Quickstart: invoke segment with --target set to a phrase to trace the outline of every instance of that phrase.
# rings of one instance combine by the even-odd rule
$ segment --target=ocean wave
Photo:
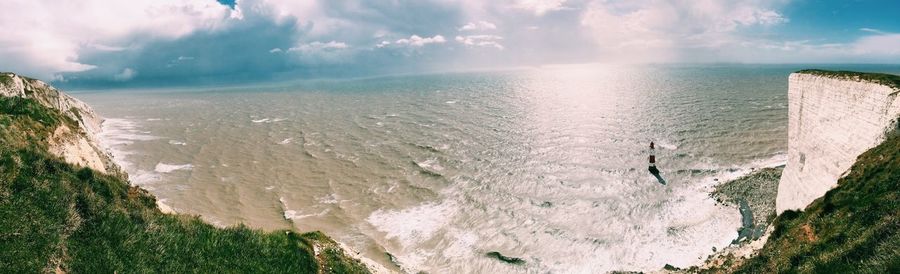
[[[318,202],[322,203],[323,204],[335,204],[339,202],[339,201],[337,198],[335,193],[334,193],[320,197],[317,198]]]
[[[282,207],[283,217],[287,220],[297,220],[309,217],[318,216],[323,216],[327,214],[331,209],[326,209],[318,213],[306,214],[299,214],[299,211],[289,209],[286,199],[283,197],[279,197],[279,201]]]
[[[701,185],[709,186],[734,180],[752,173],[757,169],[776,167],[785,165],[787,161],[787,153],[779,153],[766,158],[758,159],[746,164],[729,166],[716,168],[719,172],[706,178],[709,178]]]
[[[279,122],[287,120],[286,118],[264,118],[260,119],[252,119],[251,121],[254,123],[270,123]]]
[[[418,148],[431,152],[436,153],[440,153],[444,150],[448,149],[449,147],[448,145],[444,144],[443,144],[438,147],[433,146],[429,145],[423,145],[412,143],[411,144]]]
[[[328,213],[331,209],[326,209],[318,213],[306,214],[298,214],[298,212],[294,210],[286,210],[283,212],[284,216],[285,219],[290,220],[297,220],[310,217],[317,216],[323,216]]]
[[[387,233],[386,238],[391,239],[395,239],[405,247],[411,247],[428,240],[439,230],[447,226],[450,221],[457,213],[459,209],[455,202],[449,201],[437,203],[431,202],[400,210],[388,210],[380,209],[370,214],[366,221],[373,225],[377,230]]]
[[[106,118],[101,126],[102,130],[100,136],[102,139],[102,145],[109,147],[113,146],[131,144],[137,141],[149,141],[159,139],[157,136],[150,135],[150,132],[140,130],[140,125],[132,120],[128,119],[112,118]]]
[[[154,171],[161,173],[169,173],[174,171],[183,170],[192,170],[193,166],[192,164],[173,165],[169,164],[162,163],[158,163],[155,168]]]
[[[661,140],[656,143],[660,148],[661,148],[669,150],[674,150],[678,149],[678,145],[676,145],[666,140]]]
[[[432,176],[439,177],[444,176],[440,173],[444,170],[444,167],[440,165],[439,161],[435,159],[429,159],[424,161],[418,162],[412,162],[418,167],[419,167],[421,172]]]
[[[100,146],[111,155],[114,162],[121,167],[128,173],[131,181],[137,184],[141,184],[160,180],[159,176],[149,171],[139,170],[129,159],[128,157],[136,153],[128,149],[131,144],[159,139],[159,137],[151,135],[142,130],[141,125],[132,119],[116,118],[106,118],[101,125],[101,131],[99,135]]]
[[[294,138],[287,138],[283,140],[277,143],[283,145],[290,144]]]
[[[140,170],[136,170],[138,171],[129,172],[129,181],[136,185],[142,185],[144,188],[151,189],[153,188],[145,185],[156,182],[161,180],[161,174],[152,171]]]

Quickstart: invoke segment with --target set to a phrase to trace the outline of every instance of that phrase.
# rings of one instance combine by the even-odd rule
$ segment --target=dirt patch
[[[815,234],[814,230],[811,226],[811,225],[807,223],[801,226],[801,230],[803,234],[803,239],[807,241],[808,242],[814,242],[818,240],[818,238]]]

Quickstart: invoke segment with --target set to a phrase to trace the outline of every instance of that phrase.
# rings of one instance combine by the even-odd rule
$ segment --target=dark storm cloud
[[[233,20],[222,29],[197,31],[181,38],[170,40],[154,39],[140,35],[132,35],[121,44],[135,45],[112,51],[87,48],[81,52],[78,62],[93,65],[97,68],[80,72],[62,73],[62,80],[55,83],[66,88],[105,88],[147,86],[171,86],[205,84],[224,84],[313,77],[343,77],[402,72],[442,64],[442,60],[454,57],[455,50],[430,46],[376,48],[376,43],[384,38],[392,41],[420,33],[424,35],[453,30],[457,24],[459,13],[441,4],[419,3],[369,3],[350,7],[345,4],[329,2],[323,6],[328,16],[357,27],[322,35],[308,35],[316,23],[292,17],[276,18],[271,10],[244,10],[242,20]],[[328,47],[327,43],[344,45],[340,48]],[[401,8],[415,6],[416,12]]]
[[[82,72],[63,74],[66,81],[65,85],[77,87],[100,87],[106,85],[174,85],[209,82],[218,82],[241,81],[264,78],[270,74],[291,69],[293,64],[285,57],[269,53],[271,49],[291,45],[299,34],[294,23],[277,23],[270,20],[253,19],[248,20],[222,31],[200,32],[181,38],[169,41],[155,41],[136,47],[114,52],[87,52],[80,61],[86,63],[97,64],[97,69]],[[116,79],[115,75],[127,69],[134,71],[135,75],[130,79]]]

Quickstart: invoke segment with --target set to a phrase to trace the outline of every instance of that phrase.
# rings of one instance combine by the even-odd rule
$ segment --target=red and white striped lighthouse
[[[655,159],[655,147],[653,142],[651,140],[650,146],[649,165],[652,169],[653,168],[656,166]]]

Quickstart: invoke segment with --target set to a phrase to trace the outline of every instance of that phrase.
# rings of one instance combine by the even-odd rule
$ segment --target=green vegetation
[[[7,86],[12,84],[12,78],[13,74],[8,73],[0,72],[0,85],[4,85]]]
[[[891,74],[877,73],[869,73],[849,71],[833,71],[813,69],[799,70],[797,73],[809,74],[829,77],[843,79],[862,80],[891,87],[896,90],[900,91],[900,76]]]
[[[847,176],[839,180],[837,187],[815,201],[802,212],[787,211],[775,219],[773,233],[759,255],[745,261],[735,272],[743,273],[900,273],[900,136],[893,136],[878,146],[861,155]]]
[[[58,126],[64,124],[72,128],[77,128],[77,123],[66,116],[62,115],[59,111],[47,108],[33,100],[17,97],[0,97],[0,146],[4,149],[13,149],[32,148],[40,150],[47,150],[47,140]]]
[[[333,241],[318,232],[300,234],[285,230],[267,233],[242,226],[220,229],[203,222],[196,216],[162,214],[155,206],[155,198],[142,189],[130,185],[120,177],[105,175],[90,169],[73,166],[48,153],[46,140],[59,124],[74,122],[56,110],[44,107],[31,99],[13,98],[0,98],[0,273],[28,273],[62,271],[72,273],[362,273],[368,272],[357,260],[346,257]]]

